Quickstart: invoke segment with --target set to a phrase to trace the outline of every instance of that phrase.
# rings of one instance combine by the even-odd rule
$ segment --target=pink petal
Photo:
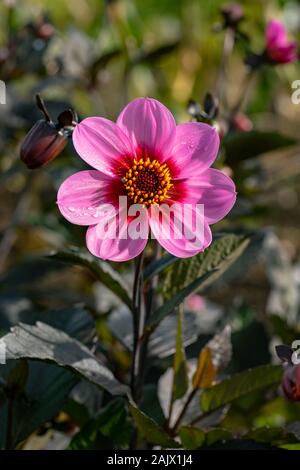
[[[144,249],[148,240],[149,225],[147,212],[144,208],[143,212],[144,232],[143,236],[135,239],[131,237],[129,232],[130,226],[134,221],[132,219],[129,221],[125,219],[122,223],[119,224],[120,215],[112,215],[99,223],[98,225],[89,227],[86,236],[86,241],[89,251],[95,256],[105,260],[107,259],[112,261],[121,262],[129,260],[139,255]]]
[[[287,45],[272,49],[271,48],[268,52],[269,57],[276,62],[281,63],[287,63],[292,62],[298,59],[297,47],[297,43],[295,42],[291,42],[287,44]]]
[[[59,209],[63,216],[70,222],[79,225],[94,225],[101,216],[99,209],[103,204],[110,202],[109,191],[112,179],[108,176],[95,170],[88,170],[76,173],[67,178],[62,184],[59,189],[57,197],[57,201]]]
[[[195,205],[189,204],[185,205],[185,212],[183,212],[183,205],[178,203],[172,205],[173,215],[170,220],[168,213],[167,205],[163,203],[160,207],[156,206],[151,206],[150,221],[150,227],[154,236],[158,241],[162,247],[175,256],[182,258],[190,257],[202,251],[209,246],[212,240],[212,236],[211,231],[205,219],[202,214]],[[200,229],[196,229],[195,221],[197,218]],[[160,212],[161,218],[157,217]]]
[[[147,150],[154,153],[154,155],[163,157],[170,154],[172,149],[176,130],[176,124],[174,118],[169,110],[158,101],[150,98],[138,98],[127,105],[118,117],[117,124],[129,138],[135,148],[142,151]]]
[[[192,201],[200,204],[204,204],[204,215],[209,225],[217,222],[224,218],[234,205],[236,200],[236,189],[232,180],[220,170],[210,168],[201,174],[200,178],[192,178],[187,181],[188,192],[188,197]]]
[[[275,46],[280,46],[285,44],[287,40],[287,33],[285,27],[282,22],[276,20],[272,20],[267,24],[266,33],[266,38],[267,46],[268,48],[272,48]]]
[[[278,63],[287,63],[292,62],[298,59],[297,47],[297,43],[294,41],[289,41],[288,37],[287,32],[284,25],[279,21],[273,20],[267,25],[266,36],[266,47],[267,53],[271,60]]]
[[[217,156],[220,142],[217,130],[208,124],[200,123],[185,123],[177,126],[176,133],[176,138],[172,153],[175,164],[179,169],[179,178],[187,178],[191,176],[195,176],[201,173],[212,165]]]
[[[113,176],[116,173],[115,168],[122,164],[126,156],[132,155],[133,151],[130,143],[127,137],[117,125],[111,121],[100,117],[91,117],[85,119],[76,126],[73,133],[73,143],[76,150],[83,160],[93,167],[102,172]]]

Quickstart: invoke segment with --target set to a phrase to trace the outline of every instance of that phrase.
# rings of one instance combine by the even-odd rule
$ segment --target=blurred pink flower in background
[[[249,119],[247,115],[241,112],[239,112],[234,115],[232,119],[232,126],[236,131],[243,132],[248,132],[252,130],[253,128],[253,122]]]
[[[289,40],[286,29],[283,23],[277,20],[273,20],[268,23],[266,30],[266,53],[268,58],[272,63],[277,64],[283,64],[293,62],[298,59],[297,42]]]
[[[193,294],[186,299],[186,305],[188,309],[194,312],[199,313],[203,311],[204,311],[206,305],[205,300],[205,298],[197,294]]]
[[[98,257],[115,261],[124,261],[139,255],[146,246],[148,236],[136,239],[123,236],[134,217],[127,217],[120,228],[118,236],[113,239],[102,238],[99,234],[103,225],[116,221],[116,212],[97,218],[97,209],[102,205],[109,204],[119,210],[119,196],[127,197],[128,205],[140,204],[147,235],[150,227],[154,236],[167,251],[178,257],[190,257],[204,250],[213,241],[209,225],[218,222],[230,211],[236,200],[235,186],[232,180],[219,170],[210,168],[217,156],[219,148],[219,139],[216,129],[206,124],[193,122],[176,125],[174,118],[170,111],[158,101],[148,98],[139,98],[128,104],[118,118],[116,123],[101,117],[92,117],[85,119],[77,125],[73,133],[73,143],[81,158],[96,169],[78,172],[66,179],[59,189],[57,201],[60,211],[67,220],[75,224],[89,226],[86,237],[87,247],[92,254]],[[151,214],[151,206],[161,207],[162,203],[170,205],[177,203],[181,208],[183,204],[189,204],[193,220],[198,214],[197,204],[204,204],[203,234],[196,234],[197,246],[187,237],[177,238],[172,235],[168,237],[161,236],[166,231],[170,232],[170,219],[162,209],[159,223]],[[191,226],[186,226],[184,233],[191,232]],[[118,220],[124,217],[117,213]]]
[[[221,9],[221,14],[223,15],[225,22],[225,26],[233,28],[237,27],[240,22],[244,19],[244,11],[241,5],[237,3],[228,3],[230,4],[225,4]]]

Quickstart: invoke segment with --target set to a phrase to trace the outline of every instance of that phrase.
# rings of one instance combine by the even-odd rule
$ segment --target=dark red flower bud
[[[300,365],[285,365],[285,368],[282,381],[282,387],[284,394],[289,400],[296,401],[300,401]]]
[[[244,12],[242,8],[239,4],[235,3],[225,5],[221,8],[221,12],[224,18],[225,23],[225,27],[231,27],[235,28],[244,17]]]
[[[53,123],[41,119],[31,129],[22,143],[20,152],[21,160],[26,164],[29,169],[33,169],[38,168],[56,158],[61,152],[67,144],[67,137],[64,133],[57,129]]]
[[[37,104],[44,114],[45,118],[38,121],[35,124],[27,134],[21,146],[20,153],[21,160],[26,164],[29,169],[36,169],[48,163],[54,159],[60,154],[67,144],[68,138],[77,122],[77,115],[71,110],[67,110],[61,113],[57,119],[57,124],[53,123],[41,98],[37,95]]]

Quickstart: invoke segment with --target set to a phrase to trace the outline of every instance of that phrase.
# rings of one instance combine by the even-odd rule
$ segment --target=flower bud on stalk
[[[293,358],[295,351],[291,347],[287,345],[282,344],[275,347],[276,353],[279,358],[283,364],[283,375],[281,385],[282,390],[284,395],[288,400],[295,401],[300,401],[300,364],[294,363]]]
[[[240,22],[240,21],[244,19],[244,12],[242,8],[239,4],[235,3],[225,5],[221,8],[221,12],[223,16],[224,20],[224,25],[225,29],[227,27],[236,28]]]
[[[50,117],[43,101],[39,95],[37,95],[37,105],[44,115],[44,119],[37,121],[26,136],[21,146],[20,153],[21,160],[26,164],[29,169],[36,169],[50,162],[58,156],[66,146],[68,139],[77,123],[77,117],[74,111],[70,109],[62,112],[57,119],[57,123],[53,122]]]
[[[300,365],[285,365],[285,368],[282,381],[282,389],[284,393],[285,397],[292,401],[300,401]]]
[[[193,119],[198,122],[205,122],[211,124],[215,120],[218,115],[219,109],[219,105],[218,98],[210,93],[206,93],[204,98],[203,107],[198,103],[193,100],[189,100],[187,107],[188,112]]]

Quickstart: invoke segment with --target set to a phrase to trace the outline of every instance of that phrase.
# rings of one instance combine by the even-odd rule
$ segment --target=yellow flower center
[[[170,171],[166,163],[161,164],[158,160],[153,160],[140,158],[139,160],[134,159],[134,164],[127,172],[125,176],[122,180],[129,197],[133,203],[140,203],[147,207],[153,204],[158,204],[164,201],[164,199],[168,198],[168,192],[173,185],[171,182],[171,176]]]

